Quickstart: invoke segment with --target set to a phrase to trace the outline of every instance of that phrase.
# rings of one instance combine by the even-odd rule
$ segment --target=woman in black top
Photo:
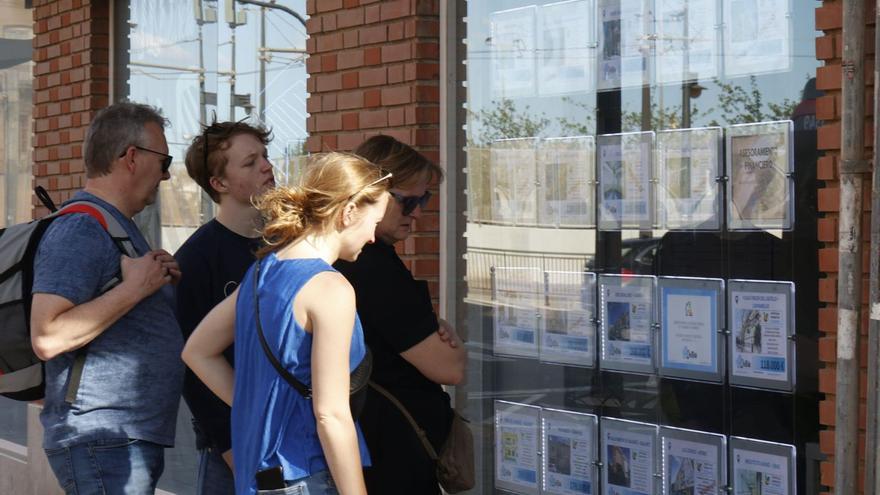
[[[452,416],[449,398],[440,385],[456,385],[463,379],[466,360],[465,350],[453,328],[435,315],[426,282],[414,279],[395,251],[394,243],[408,238],[430,197],[428,186],[435,178],[442,179],[442,170],[410,147],[388,136],[376,136],[362,143],[355,152],[393,174],[390,192],[395,201],[389,201],[384,218],[376,227],[376,243],[365,247],[355,263],[339,262],[334,266],[352,283],[356,293],[357,308],[363,325],[366,343],[372,351],[374,360],[372,380],[386,389],[402,403],[427,435],[438,453],[447,436]],[[365,479],[369,493],[419,495],[440,493],[433,463],[410,425],[390,400],[372,391],[359,421],[371,456],[372,467],[365,470]]]

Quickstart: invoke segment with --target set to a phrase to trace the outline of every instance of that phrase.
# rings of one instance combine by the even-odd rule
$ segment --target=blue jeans
[[[69,495],[103,495],[123,494],[130,495],[153,494],[164,467],[164,447],[153,443],[135,439],[118,438],[97,440],[62,448],[45,450],[49,463],[62,489]]]
[[[196,493],[200,495],[235,495],[235,488],[233,474],[220,453],[216,449],[206,448],[199,451],[199,468]]]
[[[329,470],[319,472],[298,480],[287,483],[287,487],[282,489],[268,490],[257,490],[258,495],[339,495]]]

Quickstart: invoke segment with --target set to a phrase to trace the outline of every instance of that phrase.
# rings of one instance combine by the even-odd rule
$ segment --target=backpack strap
[[[80,200],[67,205],[51,216],[60,216],[79,213],[88,215],[96,220],[109,235],[114,243],[121,253],[133,258],[139,256],[130,238],[124,228],[113,215],[99,204],[85,200]],[[89,346],[88,344],[76,350],[73,364],[71,368],[65,400],[66,402],[71,404],[75,401],[82,375]],[[121,282],[121,270],[100,289],[100,294],[105,293]]]

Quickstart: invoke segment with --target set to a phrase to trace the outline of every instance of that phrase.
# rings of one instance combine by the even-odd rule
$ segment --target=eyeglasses
[[[402,215],[406,216],[410,214],[418,207],[424,209],[431,197],[431,191],[426,191],[422,196],[404,196],[398,193],[393,192],[389,192],[394,199],[402,206]]]
[[[365,190],[376,184],[388,179],[392,178],[393,174],[388,172],[377,179],[362,187],[356,192],[347,198],[347,201],[349,201],[356,196]],[[382,172],[380,168],[380,173]]]
[[[139,150],[150,152],[164,157],[161,163],[161,168],[163,175],[169,171],[171,165],[173,160],[173,156],[163,153],[147,148],[135,145],[133,147]],[[127,150],[118,156],[121,157],[125,156]]]

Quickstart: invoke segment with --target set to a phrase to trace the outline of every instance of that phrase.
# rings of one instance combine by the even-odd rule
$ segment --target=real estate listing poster
[[[728,162],[729,166],[728,199],[728,229],[733,230],[791,229],[793,225],[793,191],[791,175],[793,164],[791,145],[792,121],[731,126],[728,130]]]
[[[656,493],[655,472],[655,456],[657,427],[649,424],[602,418],[601,438],[601,453],[604,457],[602,470],[604,494],[635,495],[652,495]]]
[[[599,168],[599,228],[603,230],[618,230],[624,228],[638,228],[647,229],[653,227],[653,158],[654,132],[640,132],[598,136],[597,141]]]
[[[597,470],[595,463],[598,458],[597,429],[598,418],[594,415],[545,408],[542,412],[543,436],[543,493],[557,495],[593,495],[598,493]]]
[[[599,62],[598,85],[599,91],[608,90],[623,87],[641,86],[651,83],[649,65],[651,60],[650,44],[646,42],[651,34],[652,19],[649,4],[641,0],[599,0]]]
[[[731,384],[791,390],[793,384],[793,344],[790,337],[794,334],[794,284],[790,282],[777,282],[730,280],[728,292],[729,318],[729,329],[732,334],[730,349]]]
[[[771,72],[784,72],[790,70],[792,61],[791,44],[792,36],[790,0],[727,0],[722,3],[724,7],[724,67],[725,77],[748,76]]]
[[[541,321],[541,334],[540,361],[568,364],[579,366],[593,367],[595,363],[596,316],[595,311],[596,285],[596,277],[595,273],[581,272],[547,271],[545,275],[546,289],[546,304]]]
[[[600,286],[601,332],[600,366],[604,369],[650,373],[654,372],[654,362],[653,337],[655,276],[628,276],[602,275],[599,280]]]
[[[689,81],[710,80],[718,76],[720,37],[720,25],[716,0],[656,0],[656,12],[657,38],[655,52],[656,60],[657,82],[661,84],[671,84]]]
[[[494,98],[510,98],[532,96],[536,95],[536,28],[537,6],[530,6],[494,12],[490,16],[491,30],[491,90]]]
[[[722,435],[675,428],[661,427],[660,432],[662,449],[663,477],[663,495],[688,495],[721,493],[726,484],[726,438]]]
[[[796,495],[795,462],[795,449],[792,445],[773,443],[737,437],[731,437],[731,455],[730,459],[731,482],[734,495]]]
[[[594,0],[571,0],[544,5],[539,11],[540,25],[538,41],[539,45],[538,86],[540,95],[557,95],[561,94],[590,92],[595,90],[597,41],[596,34],[596,13]]]
[[[535,224],[537,220],[536,154],[537,140],[532,138],[506,139],[493,142],[490,151],[490,184],[492,191],[492,204],[493,220],[500,223],[527,224]]]
[[[498,487],[517,493],[537,495],[540,491],[541,482],[540,447],[541,449],[540,418],[541,409],[538,407],[503,401],[495,401],[495,480]]]
[[[542,273],[536,268],[494,267],[492,273],[494,324],[494,350],[495,354],[538,358],[538,320],[539,308],[543,294]]]
[[[716,178],[720,176],[722,129],[717,127],[707,128],[687,129],[661,132],[657,134],[658,165],[660,180],[660,187],[658,193],[658,210],[661,214],[661,226],[670,230],[719,230],[721,226],[721,187]]]
[[[722,381],[723,361],[719,333],[723,329],[724,308],[724,281],[720,279],[708,279],[677,277],[659,277],[658,283],[660,322],[660,346],[661,350],[660,371],[662,375],[710,381]]]
[[[589,228],[595,226],[595,144],[593,136],[579,136],[577,137],[554,138],[542,140],[538,150],[538,174],[541,179],[541,193],[539,199],[539,224],[548,226],[584,227]]]

